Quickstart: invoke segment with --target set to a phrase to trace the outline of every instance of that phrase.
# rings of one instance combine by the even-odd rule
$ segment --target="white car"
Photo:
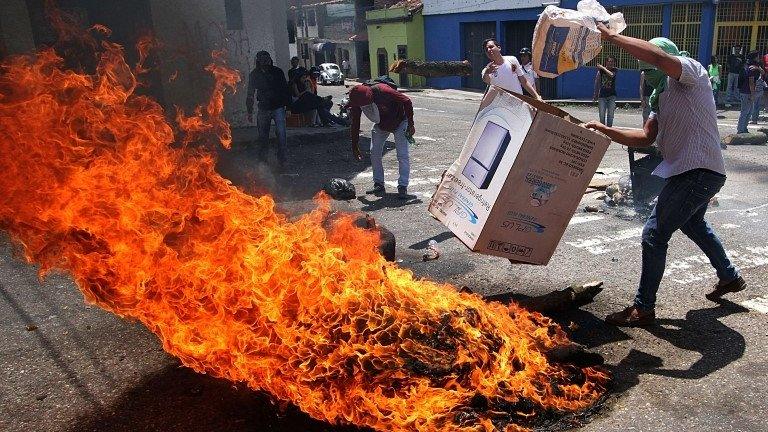
[[[334,63],[324,63],[319,66],[320,72],[319,82],[324,85],[334,84],[343,85],[344,83],[344,75],[341,71],[340,67]]]

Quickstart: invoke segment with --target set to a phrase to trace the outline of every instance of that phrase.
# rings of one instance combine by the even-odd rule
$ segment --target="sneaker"
[[[716,284],[713,291],[705,295],[706,298],[712,301],[716,301],[721,298],[725,294],[738,292],[744,290],[747,286],[745,280],[740,276],[734,280],[725,284],[721,283]]]
[[[366,192],[368,194],[372,194],[378,196],[383,196],[385,193],[385,188],[384,184],[380,183],[374,183],[373,189]]]
[[[409,197],[407,191],[407,187],[405,186],[398,186],[398,199],[402,200],[406,200],[410,198]]]
[[[633,305],[624,309],[624,310],[609,315],[604,319],[608,323],[617,326],[628,327],[649,326],[655,324],[655,310],[644,311]]]

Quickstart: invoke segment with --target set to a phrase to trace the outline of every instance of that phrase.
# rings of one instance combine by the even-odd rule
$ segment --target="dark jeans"
[[[272,121],[274,120],[277,139],[277,154],[278,160],[282,163],[287,162],[287,147],[286,124],[286,109],[283,107],[273,110],[259,109],[257,113],[257,129],[258,135],[257,140],[258,148],[258,155],[261,160],[266,161],[269,147],[269,134]]]
[[[667,179],[659,196],[657,203],[645,225],[642,236],[642,271],[638,290],[635,300],[635,305],[642,310],[652,310],[655,306],[656,296],[665,268],[668,243],[673,233],[679,229],[699,247],[709,259],[721,282],[731,282],[740,275],[729,259],[718,237],[704,218],[710,199],[721,189],[725,182],[725,176],[703,169],[695,169]]]

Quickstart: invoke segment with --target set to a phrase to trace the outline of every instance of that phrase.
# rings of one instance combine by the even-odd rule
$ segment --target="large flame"
[[[217,78],[211,102],[188,117],[179,111],[176,116],[185,138],[176,138],[163,110],[153,99],[135,94],[141,63],[133,69],[124,61],[121,46],[103,42],[95,75],[66,70],[62,59],[51,49],[5,61],[0,72],[0,223],[32,263],[39,263],[41,275],[58,268],[70,272],[87,300],[121,316],[139,320],[160,338],[165,350],[196,371],[248,384],[296,405],[311,416],[334,423],[351,423],[385,431],[466,431],[517,430],[535,425],[538,413],[579,411],[593,404],[603,393],[608,376],[600,370],[550,363],[543,353],[569,343],[562,329],[547,318],[512,305],[488,304],[476,295],[460,294],[451,286],[414,278],[412,273],[386,261],[377,253],[378,234],[355,228],[348,216],[329,223],[327,200],[319,199],[318,209],[294,221],[277,212],[271,196],[251,197],[214,172],[214,156],[202,146],[178,146],[174,142],[199,140],[204,132],[214,132],[225,147],[232,141],[228,125],[222,118],[223,92],[237,83],[238,75],[222,65],[220,56],[208,69]]]

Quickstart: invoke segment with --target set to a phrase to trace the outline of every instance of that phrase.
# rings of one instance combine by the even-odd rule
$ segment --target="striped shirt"
[[[664,179],[698,168],[703,168],[725,175],[725,167],[720,145],[720,137],[717,125],[716,109],[709,77],[705,68],[698,61],[685,57],[677,57],[682,65],[682,72],[679,80],[668,78],[667,89],[659,95],[659,113],[651,113],[650,118],[656,118],[658,122],[658,130],[657,141],[663,160],[652,173]]]

